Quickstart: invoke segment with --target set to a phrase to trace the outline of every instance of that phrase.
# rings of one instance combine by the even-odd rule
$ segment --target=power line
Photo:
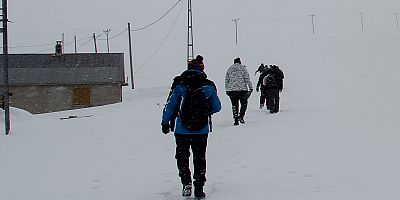
[[[148,28],[153,25],[157,23],[165,17],[178,5],[181,0],[178,0],[167,12],[155,21],[152,23],[144,27],[132,30],[130,31],[140,31]],[[44,44],[30,45],[24,45],[12,47],[8,47],[11,48],[17,49],[20,48],[30,48],[47,46],[51,46],[54,44],[52,43],[50,44],[48,43]],[[116,38],[120,36],[127,31],[126,27],[125,29],[116,35],[109,38],[109,40],[115,39]],[[34,53],[34,54],[44,52],[53,49],[53,47],[45,49],[35,52]],[[79,45],[81,46],[77,48],[80,48],[87,44],[91,41],[91,39]],[[75,41],[63,45],[66,46],[74,43]],[[80,41],[85,40],[86,38],[82,39],[77,41]],[[105,39],[98,39],[101,40],[107,40]],[[0,47],[0,48],[4,48],[2,47]],[[88,37],[91,38],[93,37]]]
[[[49,46],[54,44],[38,44],[36,45],[24,45],[20,46],[8,47],[9,48],[29,48],[36,47]]]
[[[167,34],[164,39],[160,44],[156,50],[154,52],[141,67],[140,67],[134,72],[136,73],[138,72],[146,66],[159,51],[169,37],[178,20],[180,15],[181,15],[183,8],[184,7],[182,7],[179,12],[174,21],[173,24]]]
[[[141,28],[135,29],[130,31],[138,31],[146,29],[153,25],[157,23],[171,12],[178,4],[181,0],[178,0],[167,12],[155,21],[152,23],[148,25]]]
[[[51,47],[51,48],[46,49],[35,52],[32,54],[35,54],[47,51],[53,49],[55,47]]]
[[[127,28],[124,29],[124,30],[114,36],[110,37],[109,40],[115,39],[116,38],[120,36],[127,31]],[[101,40],[108,40],[106,39],[98,39]]]
[[[81,45],[76,49],[79,49],[87,44],[92,41],[93,37],[93,36],[88,37],[90,38],[84,38],[88,40],[83,43],[78,45]]]
[[[28,45],[19,46],[11,47],[8,48],[14,48],[16,49],[19,48],[28,48],[39,47],[48,46],[52,46],[55,44],[51,43],[52,44],[47,43],[47,44]],[[83,43],[79,44],[79,45],[78,49],[87,44],[91,41],[93,36],[90,36],[76,41],[79,42],[84,40],[88,40]],[[111,40],[116,38],[120,36],[127,31],[126,27],[125,29],[116,35],[109,38],[109,40]],[[50,48],[49,48],[37,51],[38,52],[34,52],[34,54],[44,52],[53,49],[53,47],[52,47]],[[63,45],[66,46],[70,45],[76,42],[74,41],[73,41],[65,44]],[[105,39],[98,39],[101,40],[107,40]],[[0,48],[2,48],[1,46]]]

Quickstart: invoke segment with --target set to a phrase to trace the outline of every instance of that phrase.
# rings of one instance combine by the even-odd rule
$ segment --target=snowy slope
[[[286,73],[286,88],[282,94],[282,112],[272,115],[257,108],[258,94],[253,94],[247,117],[247,123],[233,128],[229,103],[221,84],[218,92],[223,102],[223,111],[214,117],[214,131],[209,139],[207,184],[205,189],[210,199],[396,199],[400,197],[396,189],[400,186],[398,169],[400,164],[395,155],[400,150],[397,118],[400,113],[397,91],[400,85],[395,75],[397,71],[395,54],[399,48],[391,44],[399,41],[372,37],[365,37],[358,40],[352,39],[342,43],[337,40],[316,40],[308,49],[313,52],[314,60],[291,67],[281,66]],[[123,103],[95,108],[23,117],[24,121],[14,117],[11,135],[0,137],[1,152],[0,157],[0,198],[11,200],[45,199],[179,199],[180,185],[174,158],[174,141],[172,135],[163,135],[160,131],[160,113],[168,91],[166,87],[139,88],[133,91],[126,88]],[[93,117],[65,120],[58,119],[70,115],[93,115]],[[17,110],[11,110],[16,115],[22,115]],[[370,48],[359,48],[360,45]]]

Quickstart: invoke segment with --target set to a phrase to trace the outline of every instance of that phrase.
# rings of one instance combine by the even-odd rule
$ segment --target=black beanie
[[[195,59],[199,61],[201,63],[203,63],[203,57],[201,55],[197,55]]]
[[[192,69],[196,67],[197,67],[202,70],[204,70],[204,63],[201,61],[203,61],[203,57],[199,55],[196,58],[188,62],[188,69]]]
[[[238,63],[241,64],[241,61],[239,57],[234,59],[234,63]]]

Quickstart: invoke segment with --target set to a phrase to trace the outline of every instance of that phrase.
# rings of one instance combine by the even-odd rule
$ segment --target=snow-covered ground
[[[317,35],[312,35],[310,18],[305,15],[306,20],[270,16],[266,12],[263,17],[250,4],[228,5],[228,8],[243,5],[246,17],[240,19],[239,45],[234,45],[233,22],[209,21],[216,12],[226,18],[226,10],[209,9],[210,16],[196,18],[203,22],[196,31],[196,52],[205,56],[206,72],[217,84],[224,110],[213,117],[214,132],[209,136],[206,192],[208,200],[265,200],[336,200],[340,199],[385,200],[396,200],[400,198],[400,163],[396,155],[400,150],[399,119],[400,113],[400,81],[397,77],[399,72],[400,33],[393,21],[378,23],[385,15],[370,16],[365,30],[361,32],[356,12],[353,21],[336,17],[334,7],[328,15],[323,15],[325,22],[317,21]],[[185,39],[180,42],[167,40],[166,44],[148,65],[136,73],[136,89],[124,88],[123,103],[100,107],[37,115],[32,115],[18,109],[11,109],[12,119],[11,135],[0,135],[0,199],[9,200],[107,200],[114,199],[121,200],[143,199],[159,200],[180,199],[181,188],[174,157],[175,146],[173,134],[164,135],[160,128],[161,113],[172,78],[185,69],[184,59],[176,60],[176,53],[185,56]],[[258,77],[253,75],[260,62],[279,65],[285,74],[285,88],[281,96],[281,112],[272,116],[265,110],[258,109],[258,92],[251,96],[245,124],[233,127],[230,104],[223,87],[224,74],[237,55],[248,68],[255,85]],[[150,53],[137,52],[136,62],[143,64]],[[140,46],[147,38],[143,35],[137,35],[144,41],[136,42],[138,46],[151,53],[151,47]],[[70,115],[87,116],[91,117],[64,120],[59,119]],[[176,32],[185,31],[181,23]],[[260,29],[260,23],[266,25]]]

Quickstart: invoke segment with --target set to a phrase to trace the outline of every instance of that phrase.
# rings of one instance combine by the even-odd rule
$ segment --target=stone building
[[[9,54],[9,79],[10,91],[12,95],[10,98],[10,106],[23,109],[35,114],[68,110],[117,103],[122,101],[122,86],[126,86],[124,71],[124,57],[123,53],[80,53],[76,54],[64,54],[60,55],[50,54]],[[1,94],[4,94],[4,84],[3,61],[4,57],[0,55],[0,84]]]

